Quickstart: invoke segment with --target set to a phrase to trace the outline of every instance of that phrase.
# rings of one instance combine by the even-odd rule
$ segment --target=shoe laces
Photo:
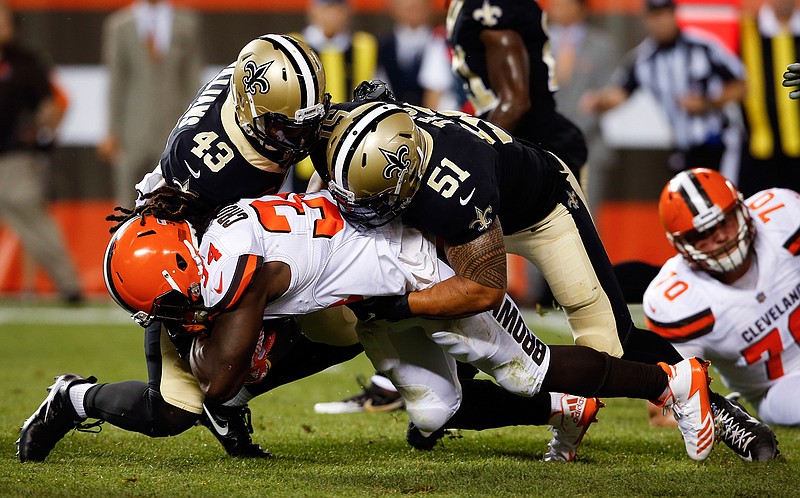
[[[742,451],[746,451],[748,446],[757,436],[750,431],[747,427],[737,421],[735,415],[725,410],[719,410],[715,418],[717,440],[723,440],[730,445],[737,447]],[[749,423],[750,416],[746,415]]]
[[[76,425],[75,430],[80,432],[93,433],[100,433],[102,430],[102,424],[106,421],[102,420],[97,420],[90,423],[80,423]]]

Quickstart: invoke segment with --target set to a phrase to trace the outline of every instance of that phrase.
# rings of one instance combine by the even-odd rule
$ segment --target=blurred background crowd
[[[156,164],[172,127],[202,84],[234,59],[245,42],[263,33],[285,33],[302,38],[321,55],[333,101],[350,100],[353,88],[365,78],[386,80],[399,99],[439,110],[470,110],[451,70],[451,55],[446,42],[444,0],[137,0],[8,0],[0,10],[0,296],[30,298],[53,297],[72,303],[106,296],[102,278],[102,255],[109,236],[105,217],[117,205],[131,206],[134,184]],[[703,166],[719,169],[748,195],[772,185],[800,189],[800,106],[779,83],[787,64],[800,60],[800,14],[793,0],[663,0],[541,0],[547,16],[552,51],[542,56],[554,58],[558,110],[577,124],[585,134],[590,152],[584,185],[596,223],[613,263],[636,260],[659,265],[673,254],[656,215],[658,195],[667,180],[684,167]],[[677,30],[712,41],[718,52],[706,53],[707,62],[729,77],[705,80],[702,88],[680,88],[684,69],[702,64],[692,52],[679,61],[646,56],[646,49],[673,43]],[[527,264],[511,260],[510,291],[521,304],[535,305],[541,291]],[[286,189],[303,190],[313,168],[300,163]]]

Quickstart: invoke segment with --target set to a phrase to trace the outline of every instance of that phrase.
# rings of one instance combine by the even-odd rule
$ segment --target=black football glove
[[[800,63],[792,63],[787,66],[787,71],[783,75],[782,85],[785,87],[800,87]],[[789,93],[789,97],[796,100],[800,98],[800,89],[795,89]]]
[[[393,93],[388,87],[386,83],[378,79],[374,79],[369,81],[362,81],[355,89],[353,94],[355,102],[368,102],[379,101],[393,103],[397,102]]]
[[[372,297],[368,299],[347,305],[361,322],[370,322],[376,320],[398,321],[412,317],[408,302],[408,294],[405,295]]]

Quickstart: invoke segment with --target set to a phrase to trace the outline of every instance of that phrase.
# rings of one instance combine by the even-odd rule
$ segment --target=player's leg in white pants
[[[430,331],[432,339],[446,352],[460,361],[472,364],[495,379],[501,387],[512,393],[528,397],[538,393],[550,364],[550,350],[527,326],[521,313],[511,298],[506,295],[501,306],[492,312],[486,312],[469,317],[443,322],[432,320],[426,321],[425,325]]]
[[[775,382],[758,405],[758,414],[762,421],[768,424],[772,424],[792,426],[796,426],[800,425],[800,396],[797,395],[797,389],[800,384],[800,371],[796,371],[785,375]]]
[[[532,396],[538,392],[549,367],[550,349],[527,328],[521,314],[511,299],[507,296],[498,310],[456,320],[435,320],[413,319],[396,322],[379,321],[357,325],[359,338],[374,367],[389,378],[404,398],[410,419],[421,431],[432,432],[444,426],[460,406],[462,395],[456,372],[455,359],[472,364],[491,376],[507,391],[524,396]]]
[[[419,319],[410,319],[397,322],[390,322],[383,320],[367,323],[359,323],[356,328],[360,340],[368,357],[377,371],[386,375],[404,398],[407,412],[411,421],[422,431],[432,432],[444,425],[459,408],[461,401],[461,388],[457,378],[455,360],[432,340],[421,323],[426,321]]]

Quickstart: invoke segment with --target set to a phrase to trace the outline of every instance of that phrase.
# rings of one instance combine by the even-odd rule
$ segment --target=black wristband
[[[395,307],[396,315],[389,320],[393,321],[397,321],[409,318],[413,316],[410,309],[408,296],[410,295],[408,293],[398,297],[395,303]]]

